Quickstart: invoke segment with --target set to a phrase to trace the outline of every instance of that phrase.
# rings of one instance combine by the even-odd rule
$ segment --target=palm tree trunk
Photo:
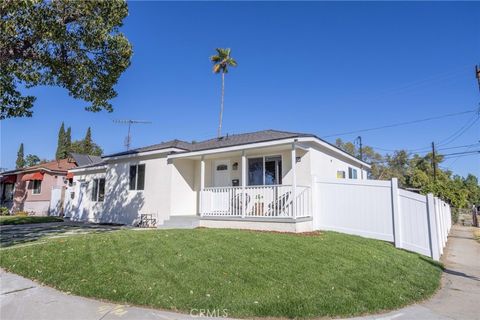
[[[222,74],[222,84],[221,101],[221,105],[219,118],[218,135],[219,139],[222,135],[222,123],[223,119],[224,101],[224,88],[225,80],[224,82],[225,77],[225,73],[223,71]]]

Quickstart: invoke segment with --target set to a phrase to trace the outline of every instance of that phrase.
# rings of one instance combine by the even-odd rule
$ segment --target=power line
[[[446,114],[438,116],[431,117],[415,120],[386,125],[370,128],[351,131],[332,134],[322,136],[322,138],[327,138],[337,136],[341,136],[358,133],[378,130],[409,125],[423,122],[441,119],[470,113],[478,112],[478,109],[469,110],[455,113]]]
[[[467,151],[454,153],[446,154],[442,155],[445,157],[443,158],[448,158],[450,156],[458,155],[471,154],[475,154],[480,153],[480,150],[474,150],[470,151]]]
[[[480,115],[475,116],[477,117],[471,119],[461,128],[455,133],[453,134],[448,138],[438,143],[439,145],[444,146],[449,144],[456,140],[466,132],[480,119]]]
[[[453,142],[463,135],[465,133],[479,120],[480,120],[480,107],[479,109],[479,114],[471,118],[469,118],[467,122],[460,128],[453,133],[453,134],[442,140],[437,144],[440,146],[445,146]],[[419,152],[426,151],[430,150],[431,146],[426,146],[426,147],[411,149],[403,149],[409,152]],[[399,149],[388,149],[372,146],[371,145],[372,148],[383,151],[387,151],[393,152],[391,151],[396,151]],[[441,150],[442,148],[438,149]]]

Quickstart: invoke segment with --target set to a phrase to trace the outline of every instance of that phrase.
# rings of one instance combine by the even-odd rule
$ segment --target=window
[[[40,194],[41,192],[41,182],[43,181],[39,180],[33,180],[32,183],[32,194]]]
[[[356,169],[349,167],[349,179],[357,179],[357,169]]]
[[[281,156],[272,156],[270,157],[266,157],[252,158],[248,159],[248,185],[273,185],[282,183],[282,161]]]
[[[99,178],[101,179],[93,179],[92,196],[92,201],[98,202],[102,202],[104,201],[105,191],[105,179],[103,178]]]
[[[134,165],[130,166],[129,183],[129,189],[132,190],[144,190],[145,178],[145,164],[140,164],[142,165]]]
[[[228,166],[224,164],[220,164],[222,165],[218,165],[216,169],[218,171],[223,171],[228,170]]]
[[[337,178],[341,179],[345,179],[345,171],[337,171]]]
[[[8,184],[4,184],[3,193],[1,198],[1,202],[8,202],[13,201],[14,189],[14,184],[10,183],[6,183]]]

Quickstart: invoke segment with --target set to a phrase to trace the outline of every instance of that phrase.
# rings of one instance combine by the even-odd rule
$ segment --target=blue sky
[[[10,119],[1,122],[1,167],[13,168],[19,144],[24,141],[26,154],[36,154],[42,158],[54,158],[57,134],[61,121],[72,128],[73,139],[82,138],[88,126],[92,127],[94,140],[108,153],[122,150],[127,127],[111,122],[115,119],[133,119],[150,120],[152,124],[133,127],[133,146],[138,147],[172,139],[199,140],[215,136],[220,102],[220,76],[212,74],[209,59],[216,47],[229,47],[240,65],[226,76],[224,132],[231,134],[271,128],[283,130],[315,133],[320,136],[474,109],[479,106],[480,93],[473,71],[474,64],[480,64],[480,3],[390,3],[305,2],[301,3],[233,3],[203,2],[199,3],[129,2],[130,13],[122,29],[133,45],[134,53],[131,66],[121,77],[117,86],[118,97],[113,100],[114,112],[91,113],[84,111],[85,102],[72,99],[63,88],[36,87],[28,91],[38,97],[32,118]],[[453,134],[472,118],[473,114],[459,116],[402,127],[362,133],[364,144],[387,149],[414,149],[428,146],[433,141],[440,142]],[[471,172],[480,176],[480,155],[451,159],[443,165],[462,175]],[[445,147],[467,145],[480,141],[480,126],[474,126]],[[341,138],[352,141],[357,135],[352,133]],[[466,149],[458,148],[447,152],[459,152]]]

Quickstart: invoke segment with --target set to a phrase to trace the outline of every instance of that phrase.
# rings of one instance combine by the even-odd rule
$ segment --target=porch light
[[[232,170],[238,170],[238,162],[234,162],[236,163],[233,163],[232,168]]]

